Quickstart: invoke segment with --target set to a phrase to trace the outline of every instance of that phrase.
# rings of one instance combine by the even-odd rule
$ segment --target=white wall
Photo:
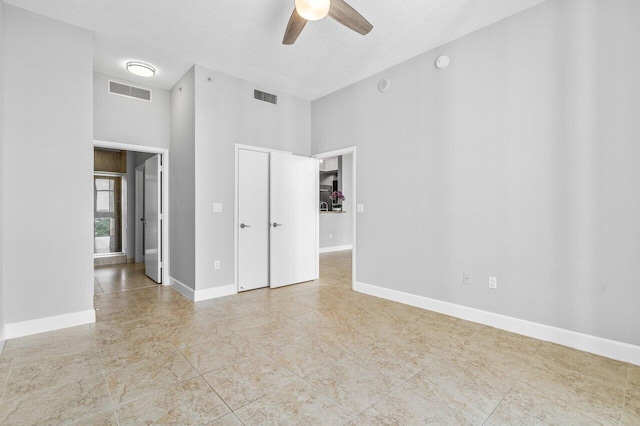
[[[3,272],[5,308],[5,320],[7,324],[64,314],[93,311],[93,267],[92,248],[93,206],[92,176],[93,172],[92,85],[93,72],[92,34],[88,31],[5,5],[3,18],[4,94],[4,153],[2,166],[5,182],[3,189]]]
[[[196,138],[195,154],[196,184],[196,290],[234,284],[234,211],[235,145],[237,143],[294,152],[295,154],[310,155],[310,102],[278,93],[278,106],[254,100],[253,89],[270,91],[245,81],[197,66],[195,70],[196,103],[195,114]],[[223,212],[213,214],[212,203],[223,203]],[[214,260],[221,260],[221,270],[214,270]]]
[[[358,215],[357,279],[361,282],[633,344],[640,345],[640,286],[635,278],[640,275],[640,201],[640,167],[636,166],[640,153],[640,80],[636,77],[640,62],[639,2],[632,0],[557,0],[544,3],[312,103],[312,152],[318,153],[356,144],[358,148],[358,203],[365,203],[365,212]],[[398,209],[376,209],[380,193],[393,193]],[[442,72],[434,68],[434,61],[441,53],[451,56],[451,66]],[[392,79],[391,91],[383,94],[375,89],[382,76]],[[488,290],[488,275],[498,276],[498,290]],[[462,272],[471,272],[472,285],[462,285]],[[378,173],[384,163],[386,173]]]
[[[345,200],[343,203],[343,210],[346,213],[320,213],[319,218],[319,246],[321,249],[326,248],[352,245],[352,216],[354,213],[352,208],[353,192],[352,186],[353,160],[353,154],[342,155],[341,165],[342,164],[341,174],[342,180],[342,191],[345,196]]]
[[[3,216],[4,204],[3,200],[4,194],[4,172],[0,170],[0,354],[4,346],[5,335],[4,330],[4,305],[6,301],[4,294],[4,288],[3,247]],[[4,146],[3,131],[4,127],[3,112],[3,45],[3,25],[4,3],[0,1],[0,165],[3,165],[3,156]]]
[[[94,139],[99,140],[163,148],[169,148],[170,140],[170,92],[166,90],[140,84],[94,72],[93,90],[94,96]],[[152,101],[150,102],[129,98],[108,93],[108,83],[109,79],[123,83],[144,88],[152,91]]]
[[[171,91],[170,195],[170,271],[171,277],[191,288],[195,289],[195,164],[195,71],[193,67],[174,87]]]

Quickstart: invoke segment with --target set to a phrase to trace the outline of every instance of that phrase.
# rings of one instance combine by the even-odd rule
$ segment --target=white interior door
[[[238,234],[238,291],[245,291],[269,286],[269,153],[240,149],[238,153],[238,223],[239,227]]]
[[[144,180],[144,225],[145,223],[144,236],[145,270],[146,275],[158,283],[161,283],[161,276],[162,258],[161,247],[162,241],[161,232],[162,228],[161,191],[161,160],[159,155],[155,155],[145,161]]]
[[[271,153],[270,172],[270,285],[273,288],[316,279],[317,251],[316,231],[318,210],[318,159],[278,153]]]

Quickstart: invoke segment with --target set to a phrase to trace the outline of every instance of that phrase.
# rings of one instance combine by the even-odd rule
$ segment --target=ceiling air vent
[[[151,101],[151,91],[149,90],[120,83],[112,81],[109,81],[109,93],[122,96],[133,98],[146,101]]]
[[[277,105],[277,96],[275,95],[264,92],[257,90],[254,89],[254,99],[255,99],[273,104]]]

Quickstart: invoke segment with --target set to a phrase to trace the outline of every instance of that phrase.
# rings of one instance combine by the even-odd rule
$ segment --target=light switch
[[[357,213],[363,213],[364,211],[364,204],[357,204]]]
[[[213,206],[213,212],[216,213],[221,213],[222,211],[222,204],[220,203],[214,203]]]

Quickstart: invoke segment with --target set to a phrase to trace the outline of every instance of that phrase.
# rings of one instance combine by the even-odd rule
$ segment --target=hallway
[[[145,275],[145,263],[132,263],[130,264],[123,264],[96,266],[94,268],[94,291],[96,296],[102,294],[119,292],[149,287],[157,286],[159,285]]]
[[[640,367],[634,366],[351,291],[350,251],[321,254],[321,280],[272,290],[262,289],[194,304],[170,288],[141,282],[129,286],[128,280],[136,281],[140,272],[133,268],[96,270],[96,280],[107,279],[109,290],[128,290],[95,295],[98,323],[9,341],[0,358],[0,389],[4,389],[0,406],[0,424],[74,424],[93,425],[178,424],[184,425],[341,424],[504,424],[543,423],[574,424],[638,424],[640,420]]]

